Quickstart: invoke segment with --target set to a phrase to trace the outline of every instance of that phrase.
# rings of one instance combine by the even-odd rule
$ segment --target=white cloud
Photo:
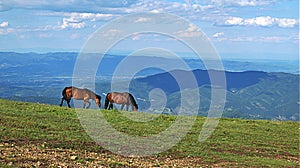
[[[151,18],[140,17],[140,19],[139,17],[136,21],[135,19],[135,23],[139,23],[148,22],[152,20]]]
[[[218,38],[224,35],[224,32],[220,32],[213,34],[214,39],[215,38]]]
[[[80,29],[86,27],[86,25],[87,25],[85,21],[96,22],[94,21],[104,20],[108,20],[114,17],[114,15],[112,14],[91,13],[77,13],[73,12],[71,13],[65,13],[61,14],[60,12],[61,15],[68,16],[68,18],[63,18],[63,20],[60,26],[61,29],[71,28],[74,29]],[[59,13],[58,14],[59,16]]]
[[[218,32],[212,35],[212,37],[216,40],[220,42],[223,41],[227,40],[225,36],[223,35],[226,33],[222,32]]]
[[[132,37],[132,41],[133,39],[135,41],[140,40],[140,35],[138,33],[134,33]]]
[[[155,10],[152,10],[149,12],[155,14],[162,13],[162,10],[154,9]]]
[[[68,15],[72,18],[74,18],[84,20],[96,21],[101,20],[109,20],[115,16],[113,14],[109,14],[95,13],[73,13],[75,12],[69,14],[65,14]]]
[[[100,36],[98,38],[102,40],[105,39],[109,40],[117,38],[121,33],[122,35],[122,30],[118,29],[110,29],[106,31],[105,31],[98,35]]]
[[[230,19],[226,20],[224,24],[227,25],[242,25],[243,23],[243,19],[239,17],[231,17]]]
[[[9,23],[7,22],[4,22],[0,23],[0,35],[5,35],[11,33],[15,31],[13,28],[8,28]]]
[[[61,27],[61,29],[71,28],[75,29],[79,29],[84,27],[85,26],[85,22],[80,21],[75,18],[71,17],[72,18],[63,18],[63,21],[60,27]]]
[[[273,18],[269,16],[261,16],[259,17],[251,18],[247,19],[244,19],[240,17],[229,17],[229,18],[215,24],[222,26],[257,26],[266,27],[277,26],[283,28],[290,28],[295,27],[298,23],[299,22],[295,19],[287,18]]]
[[[264,16],[266,17],[260,16],[262,17],[259,17],[248,19],[243,20],[243,24],[246,25],[252,25],[265,26],[263,27],[267,26],[271,26],[275,23],[274,20],[275,22],[274,18],[272,18],[269,16]]]
[[[228,11],[232,11],[230,7],[251,6],[258,6],[267,5],[272,3],[276,0],[208,0],[204,1],[196,0],[183,0],[179,2],[155,0],[121,0],[117,1],[107,0],[99,0],[95,1],[85,0],[59,0],[55,1],[47,0],[12,0],[8,1],[0,0],[0,8],[6,9],[11,8],[19,8],[47,10],[58,15],[63,13],[67,17],[62,23],[62,27],[81,28],[85,27],[89,25],[87,21],[107,21],[124,14],[145,12],[160,13],[174,13],[180,16],[183,16],[189,19],[198,20],[211,15],[210,21],[214,21],[216,17],[226,17]],[[233,16],[219,25],[246,25],[247,20]],[[281,27],[293,27],[293,20],[282,20],[275,23]],[[256,22],[256,25],[264,26],[264,24],[268,25],[265,20],[248,20],[248,22]],[[81,21],[81,24],[77,23],[68,24],[67,21],[75,21]],[[255,18],[258,19],[267,19],[265,18]],[[142,22],[146,20],[138,20]]]
[[[229,42],[227,41],[236,42],[261,42],[272,43],[276,43],[291,42],[292,39],[292,41],[296,38],[291,36],[290,37],[284,36],[261,36],[257,37],[253,36],[245,36],[227,37],[223,35],[225,34],[220,35],[217,33],[213,35],[214,39],[215,40],[219,42],[223,42],[224,41]]]
[[[124,11],[128,13],[138,13],[142,12],[159,13],[174,13],[181,16],[189,13],[189,16],[191,13],[189,12],[192,12],[191,7],[191,5],[189,5],[183,2],[174,2],[159,0],[141,0],[137,3],[132,5]],[[198,9],[200,5],[195,5],[195,9],[197,6]]]
[[[116,36],[122,33],[123,32],[119,29],[109,29],[106,33],[105,31],[105,35],[108,36]]]
[[[185,31],[190,32],[194,32],[199,30],[199,29],[196,25],[190,24],[189,24],[189,26],[187,30]]]
[[[279,42],[288,41],[291,39],[289,37],[275,36],[269,36],[265,37],[262,37],[258,39],[259,41],[264,42],[277,42],[278,43]]]
[[[280,19],[276,18],[275,20],[279,27],[295,27],[299,22],[297,24],[297,20],[295,19],[284,18]]]
[[[274,0],[211,0],[212,3],[217,6],[241,6],[243,7],[248,6],[261,6],[268,5],[276,1]]]
[[[8,22],[4,22],[0,23],[0,28],[3,28],[8,26]]]
[[[5,35],[11,33],[15,31],[16,30],[12,28],[9,28],[5,29],[0,29],[0,35]]]
[[[59,0],[55,1],[45,0],[9,0],[11,1],[0,0],[0,8],[8,7],[15,8],[41,9],[40,16],[50,16],[61,17],[58,25],[52,26],[39,26],[45,29],[40,31],[47,31],[65,29],[80,29],[88,27],[95,28],[100,24],[93,22],[102,21],[108,21],[116,17],[124,14],[144,12],[161,13],[165,12],[170,13],[174,13],[196,22],[201,21],[214,22],[219,26],[247,26],[270,27],[275,26],[283,28],[291,28],[295,27],[299,24],[298,20],[291,18],[274,18],[270,16],[262,16],[250,18],[236,17],[228,17],[230,13],[249,8],[241,8],[241,6],[262,6],[272,4],[276,0],[207,0],[203,1],[199,0],[181,0],[180,2],[155,0],[122,0],[118,1],[104,0],[93,1],[87,0]],[[190,26],[186,31],[177,32],[183,37],[199,36],[200,34],[196,30],[195,26]],[[136,23],[147,22],[152,22],[147,18],[142,17],[136,20]],[[224,34],[215,33],[212,37],[219,38]],[[0,28],[6,25],[0,22]],[[42,9],[48,9],[47,13]],[[250,9],[258,9],[252,7]],[[99,13],[100,10],[103,13]]]
[[[189,23],[189,27],[186,28],[188,29],[181,31],[180,31],[173,33],[179,37],[184,38],[191,38],[203,36],[202,32],[199,29],[196,25],[190,24]]]
[[[121,0],[117,1],[109,0],[99,0],[95,1],[87,0],[54,0],[56,1],[50,0],[0,0],[0,9],[1,11],[8,10],[16,8],[27,9],[49,10],[58,11],[71,11],[82,12],[87,10],[88,9],[91,11],[96,12],[104,8],[126,8],[133,4],[137,3],[138,0]]]

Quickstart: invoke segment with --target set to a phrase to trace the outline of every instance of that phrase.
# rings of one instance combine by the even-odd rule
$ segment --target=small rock
[[[41,162],[39,160],[37,163],[37,166],[41,166]]]
[[[71,156],[70,159],[73,160],[77,160],[79,158],[76,156]]]

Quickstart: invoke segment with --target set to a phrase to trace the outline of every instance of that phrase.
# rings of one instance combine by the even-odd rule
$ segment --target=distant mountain
[[[225,109],[223,116],[226,117],[246,118],[265,119],[292,120],[299,120],[299,75],[284,73],[269,73],[257,71],[235,72],[229,72],[225,71],[226,81],[227,85],[226,92],[227,95]],[[191,72],[189,71],[178,70],[170,72],[158,74],[143,78],[137,79],[137,81],[146,84],[152,88],[159,88],[168,94],[169,99],[168,102],[168,108],[176,109],[180,103],[180,90],[176,80],[173,76],[181,76],[183,79],[191,73],[194,75],[197,81],[201,97],[201,105],[199,113],[201,115],[207,115],[207,110],[209,109],[211,90],[211,82],[208,73],[218,76],[222,71],[209,70],[211,71],[203,70],[195,70]],[[182,90],[187,89],[196,89],[186,85]]]
[[[226,79],[226,84],[227,90],[238,89],[244,88],[253,85],[257,83],[262,79],[269,77],[268,73],[264,72],[257,71],[235,72],[222,71],[212,70],[202,70],[198,69],[191,72],[194,76],[198,84],[198,87],[205,85],[211,85],[210,77],[218,77],[225,73]],[[151,86],[155,88],[160,88],[166,92],[171,93],[181,90],[180,89],[174,77],[175,76],[179,77],[181,81],[185,81],[189,80],[190,71],[178,70],[174,70],[174,71],[158,74],[150,76],[143,78],[137,79],[137,81],[147,83]],[[185,88],[181,88],[184,89],[188,88],[193,89],[189,85],[185,85]]]
[[[299,67],[297,62],[293,61],[261,61],[257,60],[252,62],[247,61],[227,60],[222,61],[224,66],[227,85],[225,89],[227,96],[225,110],[222,116],[226,117],[286,120],[299,120]],[[0,52],[0,98],[52,104],[59,104],[61,96],[61,90],[66,86],[72,85],[73,70],[77,59],[78,53],[63,52],[55,53],[45,53],[43,54],[33,53]],[[148,101],[149,94],[153,88],[160,88],[165,92],[168,99],[167,106],[174,113],[176,113],[176,109],[180,103],[180,90],[176,80],[173,76],[179,77],[181,81],[188,81],[188,75],[195,76],[197,83],[196,87],[187,82],[183,82],[182,90],[194,91],[197,86],[200,89],[201,103],[199,115],[206,115],[209,108],[210,101],[211,83],[209,73],[215,76],[221,75],[223,72],[219,70],[199,70],[206,68],[202,61],[198,59],[186,58],[182,59],[189,67],[193,71],[175,70],[182,68],[177,66],[176,59],[172,59],[160,57],[151,57],[139,56],[130,58],[126,67],[130,68],[147,61],[152,67],[146,68],[138,72],[134,76],[135,79],[130,82],[130,90],[136,97],[141,109],[147,109],[152,103]],[[95,91],[100,94],[110,92],[110,81],[116,69],[127,57],[120,55],[105,55],[98,68],[96,76],[96,86]],[[119,75],[122,82],[129,74],[126,68]],[[156,62],[163,66],[171,67],[169,71],[157,68]],[[205,62],[209,64],[214,64],[214,60]]]

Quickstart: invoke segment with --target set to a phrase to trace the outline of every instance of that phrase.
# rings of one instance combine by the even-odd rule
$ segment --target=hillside
[[[4,167],[8,166],[15,167],[58,167],[56,166],[85,167],[101,166],[108,167],[168,167],[172,166],[187,167],[251,167],[297,167],[299,164],[299,122],[266,121],[262,120],[258,121],[250,120],[230,119],[222,118],[215,132],[205,142],[201,143],[198,141],[199,133],[205,118],[198,117],[189,133],[174,147],[156,156],[138,158],[134,157],[125,157],[111,153],[99,146],[86,134],[79,121],[75,110],[62,107],[22,102],[9,101],[0,99],[0,167]],[[168,128],[176,118],[176,116],[156,115],[139,112],[140,113],[125,112],[135,116],[150,116],[155,118],[148,122],[135,122],[124,117],[124,115],[118,111],[92,110],[82,112],[98,113],[102,113],[110,124],[115,128],[123,133],[138,136],[145,136],[158,133],[164,129]]]
[[[176,80],[175,80],[173,76],[179,76],[181,81],[188,81],[185,77],[192,73],[197,81],[199,89],[199,93],[201,96],[201,106],[199,111],[199,115],[206,116],[209,108],[211,92],[211,83],[209,74],[215,76],[220,76],[220,74],[224,73],[226,77],[226,102],[223,117],[243,118],[254,119],[288,120],[294,120],[299,121],[299,106],[298,102],[299,94],[299,75],[284,73],[270,73],[259,71],[234,72],[210,70],[209,71],[197,69],[192,71],[177,70],[153,75],[143,78],[137,79],[137,81],[145,84],[152,88],[159,88],[169,95],[168,107],[175,110],[180,103],[180,90]],[[187,84],[181,89],[195,89]]]

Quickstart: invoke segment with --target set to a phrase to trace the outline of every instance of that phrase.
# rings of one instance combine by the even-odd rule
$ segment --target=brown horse
[[[99,107],[100,109],[101,103],[101,96],[98,95],[91,91],[92,90],[86,89],[82,89],[72,86],[68,86],[70,87],[65,87],[63,91],[62,92],[62,96],[63,96],[61,101],[60,106],[62,106],[64,100],[67,101],[68,107],[71,108],[70,103],[70,101],[72,97],[77,100],[84,100],[84,104],[83,108],[87,108],[87,109],[89,108],[91,104],[89,101],[89,99],[93,99],[95,102]],[[88,106],[86,107],[86,103],[88,103]]]
[[[133,112],[138,110],[138,106],[134,98],[130,93],[126,92],[122,93],[116,92],[111,92],[106,95],[106,97],[104,109],[113,109],[113,103],[120,104],[122,104],[121,109],[122,111],[124,107],[126,104],[126,109],[128,112],[129,104],[130,106],[131,104]]]

